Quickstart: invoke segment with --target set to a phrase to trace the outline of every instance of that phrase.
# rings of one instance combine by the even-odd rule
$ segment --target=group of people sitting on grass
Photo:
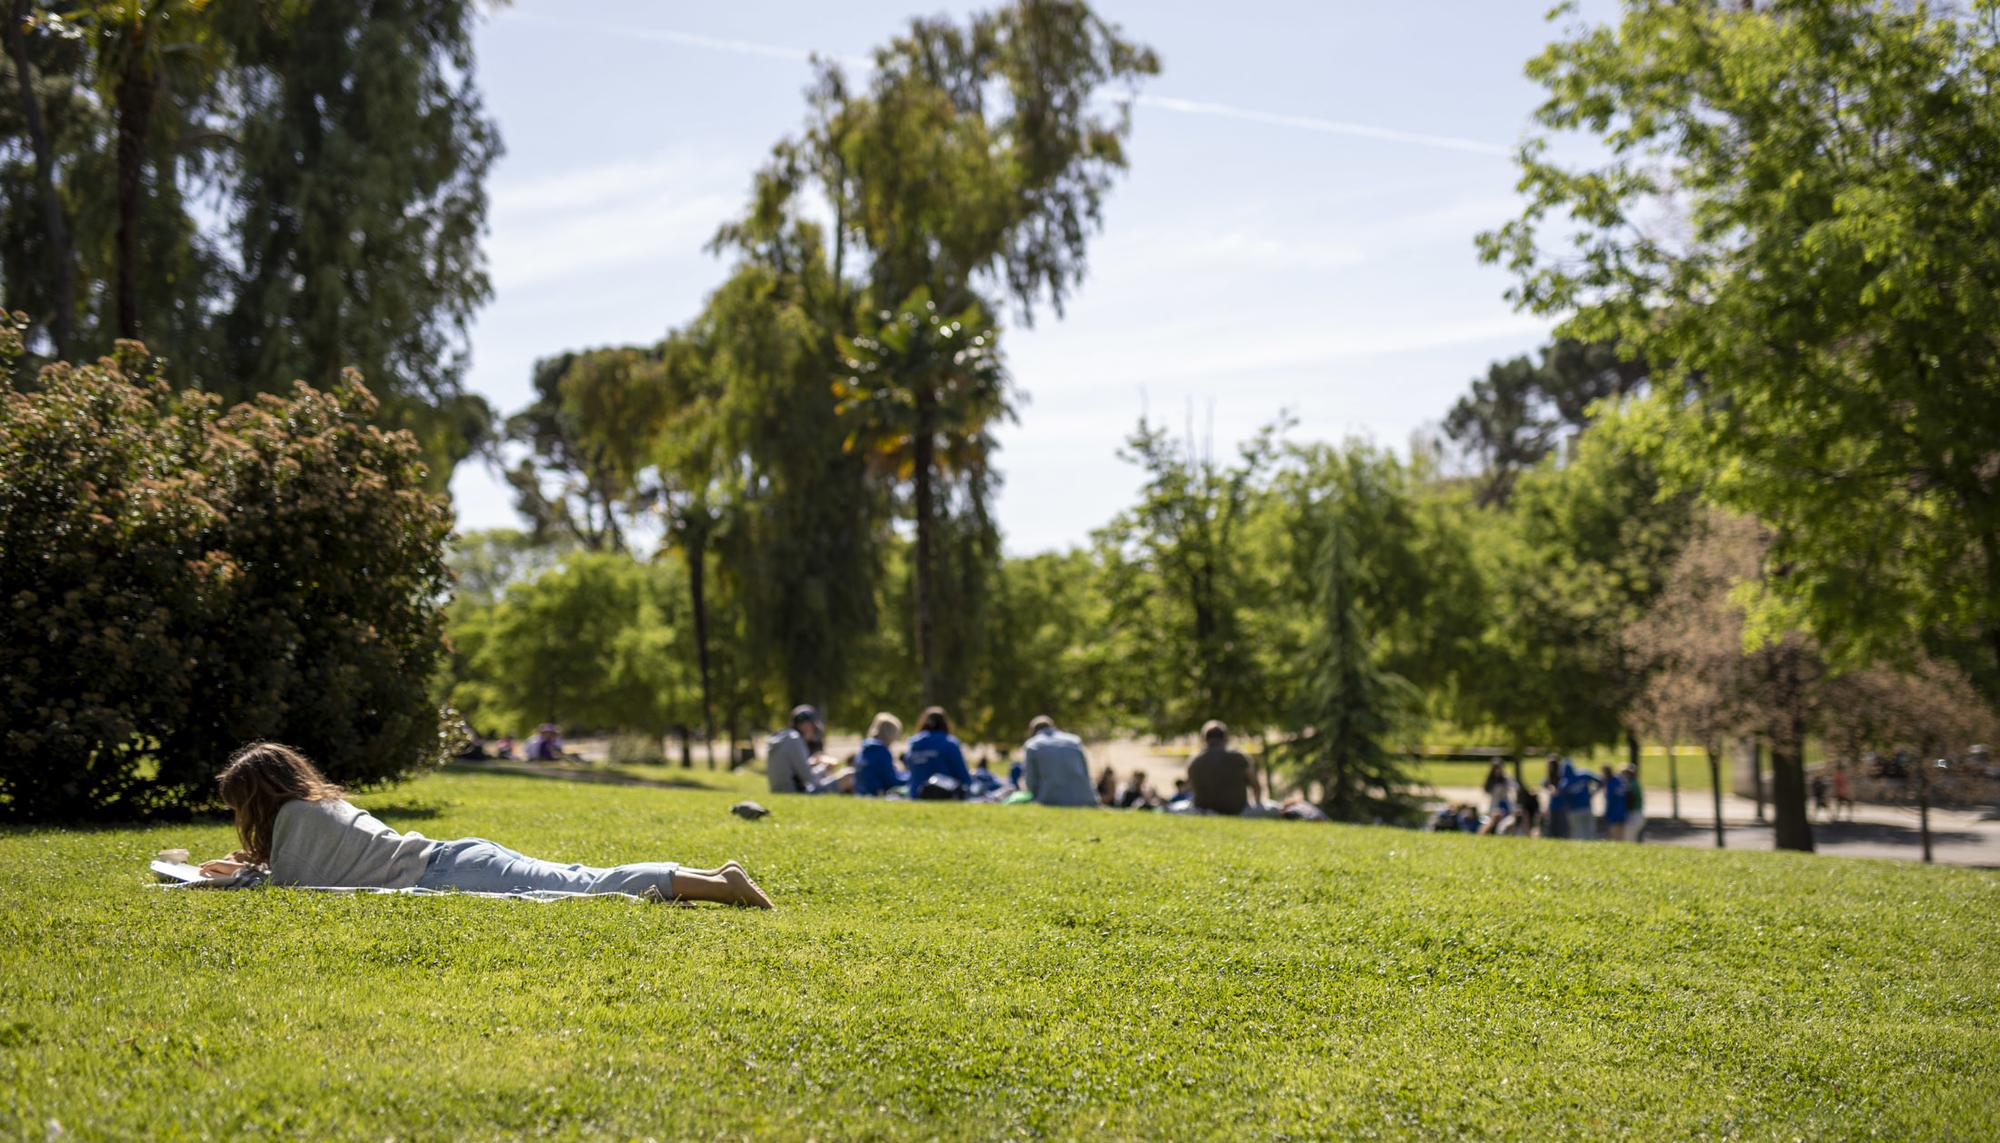
[[[1539,791],[1527,788],[1513,778],[1503,761],[1494,760],[1482,785],[1489,802],[1484,812],[1471,803],[1448,804],[1437,811],[1426,825],[1429,830],[1587,840],[1641,840],[1645,828],[1644,792],[1633,766],[1606,766],[1600,775],[1558,755],[1550,755],[1546,777]]]
[[[1302,798],[1275,804],[1265,801],[1255,768],[1246,755],[1230,748],[1228,727],[1212,719],[1202,730],[1204,749],[1189,760],[1188,773],[1170,796],[1159,795],[1144,772],[1135,770],[1121,786],[1108,766],[1093,783],[1083,742],[1044,714],[1031,721],[1017,761],[1001,776],[983,756],[969,767],[963,744],[951,733],[949,715],[939,706],[926,709],[901,753],[895,749],[905,727],[892,713],[877,713],[857,751],[843,763],[825,754],[825,725],[816,708],[803,704],[792,711],[789,726],[771,735],[767,744],[767,781],[772,793],[841,794],[925,800],[965,800],[1075,807],[1097,807],[1324,820],[1323,812]]]

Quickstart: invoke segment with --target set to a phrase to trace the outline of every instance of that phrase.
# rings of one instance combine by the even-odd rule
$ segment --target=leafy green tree
[[[19,304],[39,302],[48,313],[55,359],[68,359],[76,343],[76,254],[66,207],[58,187],[57,172],[62,160],[47,109],[50,94],[43,89],[50,79],[48,43],[59,38],[44,31],[46,19],[34,0],[10,0],[0,12],[0,42],[4,42],[19,121],[18,134],[25,137],[33,168],[32,197],[37,205],[45,278],[6,265],[16,260],[0,254],[0,293]],[[75,59],[81,52],[61,52],[54,64],[58,85],[81,68]],[[7,178],[10,201],[27,201],[27,179]],[[0,140],[17,134],[8,116],[0,115]],[[42,285],[43,289],[22,288],[30,283]],[[21,258],[20,262],[33,265],[33,258]]]
[[[1545,138],[1532,140],[1520,156],[1528,205],[1521,217],[1482,239],[1483,254],[1517,272],[1516,304],[1562,318],[1564,335],[1612,340],[1666,369],[1653,377],[1686,413],[1665,454],[1672,469],[1715,502],[1768,523],[1775,533],[1771,574],[1751,618],[1752,633],[1775,639],[1798,627],[1813,633],[1840,664],[1909,656],[1927,639],[1983,649],[1973,665],[1993,696],[2000,684],[2000,388],[1992,327],[2000,273],[1990,217],[2000,205],[2000,6],[1981,0],[1955,8],[1842,0],[1761,5],[1630,0],[1616,25],[1583,29],[1549,47],[1528,69],[1550,94],[1536,116],[1549,133],[1582,132],[1604,144],[1601,162],[1565,163]]]
[[[685,636],[675,614],[684,610],[685,584],[668,565],[643,563],[619,553],[580,552],[534,579],[515,583],[485,612],[466,616],[468,642],[474,647],[468,673],[459,683],[467,707],[488,723],[524,729],[545,720],[594,729],[639,731],[658,736],[686,723],[695,703],[692,673],[686,669]]]
[[[324,383],[345,367],[358,367],[385,391],[389,421],[397,424],[460,397],[469,321],[491,293],[480,246],[487,204],[483,181],[501,146],[476,88],[472,38],[479,7],[470,0],[426,0],[390,5],[304,0],[293,5],[228,5],[221,26],[236,59],[231,84],[239,99],[229,181],[235,205],[227,237],[241,271],[224,321],[236,385],[249,390],[277,389],[297,377]]]
[[[931,532],[952,527],[997,552],[997,538],[987,525],[983,465],[951,488],[962,508],[948,521],[938,515],[935,454],[960,442],[968,454],[990,449],[985,429],[1009,409],[980,290],[997,283],[1015,300],[1026,322],[1041,299],[1058,309],[1083,276],[1088,235],[1101,223],[1102,200],[1123,162],[1130,103],[1099,98],[1107,87],[1131,87],[1158,69],[1155,57],[1075,0],[1035,0],[976,15],[962,26],[943,19],[913,21],[908,32],[877,51],[866,86],[856,87],[835,65],[822,65],[811,93],[807,128],[775,149],[744,218],[723,228],[716,243],[784,275],[807,265],[800,239],[812,239],[811,261],[832,272],[805,309],[829,337],[848,337],[848,376],[869,375],[849,407],[860,419],[852,446],[909,455],[919,550],[914,561],[917,651],[926,694],[956,695],[963,671],[942,678],[935,632],[943,615],[970,614],[984,597],[991,563],[954,550],[952,575],[941,574]],[[941,387],[954,384],[938,367],[953,358],[894,343],[918,334],[952,335],[951,322],[969,320],[985,331],[986,352],[972,395],[955,409],[933,408]],[[831,232],[805,221],[823,201],[833,208]],[[939,608],[944,588],[953,589],[952,607]],[[989,422],[952,424],[978,412]]]
[[[1241,446],[1236,464],[1225,466],[1190,440],[1176,442],[1161,428],[1142,420],[1120,455],[1141,467],[1146,476],[1139,503],[1116,517],[1100,536],[1111,552],[1107,565],[1114,623],[1133,632],[1152,678],[1136,698],[1142,718],[1157,734],[1187,733],[1211,717],[1249,728],[1263,722],[1266,690],[1244,622],[1250,583],[1240,537],[1263,489],[1262,481],[1276,458],[1276,428],[1266,429]]]
[[[533,379],[536,400],[507,420],[507,435],[531,450],[506,477],[516,493],[516,508],[531,522],[538,538],[565,537],[590,550],[626,551],[631,518],[641,513],[646,474],[668,413],[670,396],[657,351],[622,347],[564,353],[536,362]]]
[[[1612,345],[1557,339],[1536,358],[1521,356],[1490,365],[1485,377],[1473,380],[1470,392],[1457,401],[1442,424],[1446,435],[1482,462],[1481,504],[1489,506],[1505,505],[1519,474],[1549,456],[1567,438],[1591,424],[1596,403],[1637,394],[1643,387],[1648,373],[1643,361],[1621,358]]]

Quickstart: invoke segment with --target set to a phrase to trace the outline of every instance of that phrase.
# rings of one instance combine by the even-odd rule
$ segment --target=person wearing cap
[[[1042,715],[1031,720],[1028,737],[1022,749],[1022,783],[1038,805],[1098,807],[1099,798],[1090,778],[1087,759],[1079,738],[1057,728],[1050,716]]]
[[[1211,720],[1202,727],[1205,749],[1190,760],[1188,775],[1194,809],[1225,815],[1241,815],[1253,805],[1261,805],[1261,790],[1253,767],[1245,755],[1229,748],[1228,728],[1220,720]]]
[[[823,739],[823,724],[816,709],[810,705],[799,705],[792,710],[789,728],[771,734],[767,744],[767,780],[770,793],[813,793],[818,791],[818,782],[812,764],[813,749],[809,741]]]

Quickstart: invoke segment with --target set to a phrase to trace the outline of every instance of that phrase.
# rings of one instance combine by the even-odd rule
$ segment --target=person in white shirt
[[[484,839],[431,840],[417,833],[401,834],[345,800],[345,794],[298,751],[273,743],[256,743],[235,752],[218,778],[220,794],[231,808],[242,848],[226,858],[201,864],[203,874],[226,877],[253,865],[268,866],[273,884],[321,887],[414,888],[476,892],[556,891],[588,894],[625,893],[661,900],[707,901],[770,908],[772,902],[735,861],[711,870],[691,870],[671,862],[648,862],[601,868],[535,859]]]

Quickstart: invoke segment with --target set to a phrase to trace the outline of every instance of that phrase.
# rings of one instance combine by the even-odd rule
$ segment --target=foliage
[[[276,737],[306,748],[336,781],[366,784],[398,778],[438,759],[448,745],[425,687],[440,657],[448,510],[424,488],[425,471],[415,441],[371,426],[375,400],[352,373],[324,393],[299,384],[288,398],[268,395],[224,412],[213,395],[172,389],[137,343],[121,343],[118,355],[91,366],[51,365],[33,393],[0,387],[0,581],[8,594],[0,619],[4,760],[0,765],[0,812],[11,818],[122,816],[211,803],[213,774],[243,741]]]
[[[1321,807],[1335,820],[1364,821],[1397,816],[1411,805],[1403,792],[1410,778],[1388,747],[1390,735],[1407,726],[1421,699],[1409,680],[1384,669],[1379,662],[1377,629],[1362,609],[1353,543],[1337,518],[1323,529],[1319,571],[1320,621],[1301,661],[1292,721],[1300,730],[1284,749],[1305,788],[1317,785]]]
[[[1542,1137],[1981,1138],[2000,1114],[2000,1092],[1981,1081],[1997,1049],[1988,983],[2000,975],[1991,871],[1662,847],[1565,844],[1293,823],[832,798],[788,798],[758,827],[725,812],[738,797],[766,799],[758,774],[699,776],[708,789],[620,787],[448,772],[358,801],[392,826],[442,837],[480,836],[561,861],[741,860],[779,903],[775,913],[313,893],[149,893],[134,886],[142,856],[166,844],[216,854],[236,844],[223,820],[175,829],[0,834],[0,864],[38,874],[0,880],[0,976],[10,985],[0,1044],[8,1079],[0,1135],[112,1138],[283,1133],[320,1139],[379,1138],[388,1121],[437,1137],[615,1136],[1269,1138],[1481,1134]],[[1140,1003],[1106,974],[1152,983]],[[663,1081],[664,1059],[702,1082]],[[1896,1028],[1895,1066],[1885,1066],[1884,1028]]]
[[[103,0],[77,4],[6,0],[0,104],[0,294],[45,316],[52,355],[79,360],[110,349],[113,336],[143,336],[177,384],[199,378],[229,401],[286,389],[296,378],[330,388],[346,367],[359,367],[382,394],[381,423],[411,429],[430,455],[434,490],[442,490],[452,464],[490,443],[490,410],[462,391],[468,322],[490,293],[480,246],[487,204],[482,183],[500,145],[475,88],[472,34],[479,8],[468,0],[366,5],[332,2],[214,4],[196,0]]]
[[[453,634],[465,644],[463,671],[454,684],[453,698],[482,728],[525,730],[546,720],[574,728],[661,733],[698,719],[685,610],[685,585],[672,564],[644,563],[620,554],[579,552],[534,579],[514,583],[491,605],[461,614]]]
[[[1566,335],[1610,340],[1658,365],[1653,379],[1686,414],[1664,459],[1713,501],[1772,527],[1774,569],[1751,615],[1752,634],[1769,639],[1803,627],[1843,665],[1908,657],[1940,633],[1963,651],[1991,697],[2000,678],[2000,392],[1992,327],[2000,276],[1992,219],[2000,208],[2000,6],[1981,0],[1960,9],[1847,0],[1759,5],[1630,0],[1616,26],[1579,29],[1530,62],[1530,73],[1550,94],[1536,117],[1547,131],[1593,135],[1609,154],[1598,164],[1566,165],[1542,137],[1522,151],[1524,215],[1481,240],[1484,254],[1518,273],[1512,299],[1532,311],[1565,317]]]
[[[1490,365],[1485,377],[1472,381],[1471,391],[1456,402],[1442,423],[1446,434],[1482,463],[1481,504],[1492,506],[1505,504],[1519,475],[1553,453],[1567,438],[1592,423],[1596,403],[1635,395],[1644,385],[1647,371],[1643,362],[1620,357],[1614,345],[1558,339],[1540,352],[1539,361],[1524,355]]]

